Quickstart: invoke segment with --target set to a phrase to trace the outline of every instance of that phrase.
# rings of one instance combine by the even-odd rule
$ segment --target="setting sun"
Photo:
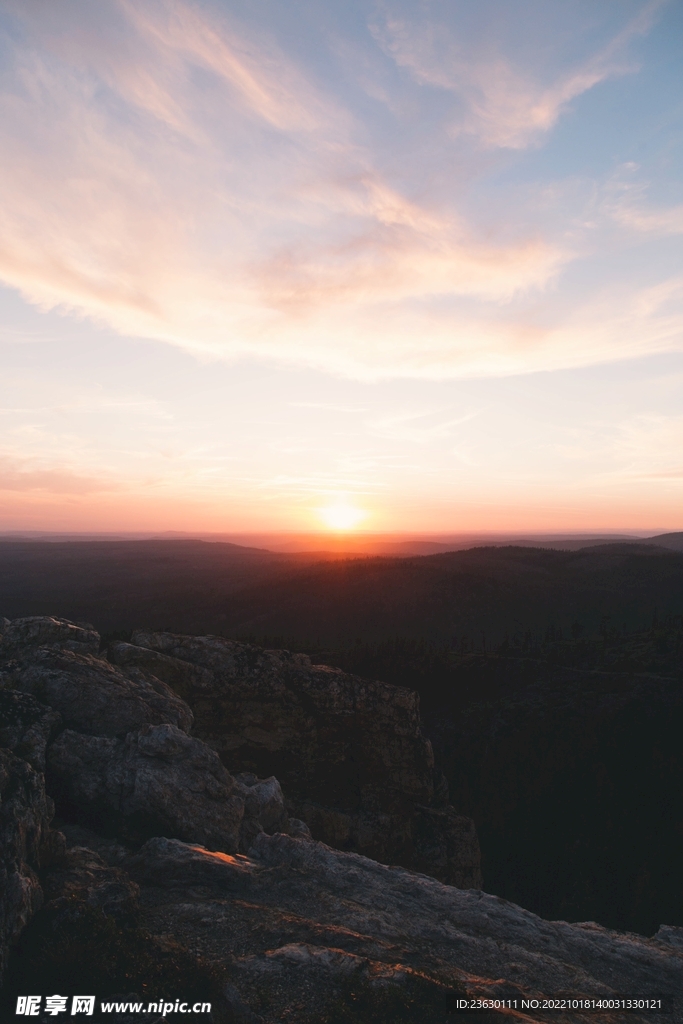
[[[342,531],[353,530],[367,516],[366,512],[351,505],[345,502],[337,502],[337,503],[318,509],[318,513],[328,529]]]

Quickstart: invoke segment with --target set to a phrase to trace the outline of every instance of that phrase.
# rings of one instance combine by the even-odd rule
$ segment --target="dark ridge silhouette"
[[[219,619],[225,631],[304,636],[327,643],[387,639],[397,636],[429,639],[455,647],[463,640],[483,646],[500,643],[506,635],[528,630],[543,631],[552,626],[569,631],[575,623],[592,632],[606,616],[630,629],[649,623],[655,611],[665,614],[683,613],[683,558],[677,553],[647,545],[612,545],[572,552],[518,548],[487,548],[408,559],[359,559],[301,567],[226,597]]]
[[[683,553],[650,544],[612,544],[572,551],[511,547],[491,547],[410,558],[382,557],[319,559],[303,554],[285,554],[221,543],[174,541],[0,542],[0,612],[8,617],[59,612],[69,618],[91,620],[101,631],[128,630],[140,625],[191,632],[288,636],[326,644],[386,640],[397,636],[427,639],[454,647],[463,642],[491,647],[509,635],[530,630],[541,633],[551,626],[569,632],[574,624],[593,632],[607,615],[615,625],[631,629],[647,625],[656,611],[661,615],[683,613]]]
[[[683,551],[683,532],[676,532],[656,536],[650,539],[650,542],[655,543],[663,547],[669,548],[673,550]]]

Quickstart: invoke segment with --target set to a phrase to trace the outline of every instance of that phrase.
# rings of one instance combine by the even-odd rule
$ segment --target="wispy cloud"
[[[45,460],[30,459],[0,454],[0,491],[15,492],[37,491],[61,495],[82,495],[119,490],[121,486],[118,481],[105,479],[101,476],[83,474],[66,465],[52,464],[45,464]]]
[[[461,102],[463,109],[451,122],[451,132],[474,135],[485,146],[518,149],[531,145],[554,126],[571,101],[606,79],[634,70],[634,63],[627,58],[626,48],[633,38],[649,30],[658,11],[666,0],[651,0],[609,43],[582,63],[548,83],[542,81],[501,52],[492,53],[488,50],[473,54],[467,45],[453,36],[447,25],[423,20],[418,22],[393,14],[391,2],[382,5],[383,18],[373,25],[374,34],[386,52],[419,83],[450,92]]]
[[[366,407],[362,406],[341,405],[327,402],[317,402],[299,401],[288,403],[292,408],[311,409],[322,410],[332,412],[338,412],[356,415],[367,411]]]
[[[0,277],[34,304],[92,318],[128,335],[160,339],[201,355],[292,361],[356,376],[438,376],[507,373],[608,358],[620,350],[605,330],[598,345],[573,337],[547,318],[535,319],[533,306],[555,288],[563,271],[581,250],[574,231],[550,228],[536,198],[482,225],[462,188],[446,197],[429,187],[432,177],[449,175],[455,140],[441,133],[429,168],[414,170],[376,142],[370,122],[314,70],[288,54],[264,28],[240,22],[212,5],[170,0],[144,6],[128,0],[67,0],[56,10],[7,0],[15,27],[5,41],[10,57],[0,78],[0,147],[12,157],[0,164]],[[597,54],[548,85],[503,57],[464,56],[448,39],[437,53],[435,28],[421,34],[387,15],[381,33],[382,45],[413,78],[456,94],[464,105],[457,133],[474,133],[488,146],[520,148],[549,130],[571,98],[624,68],[627,42],[650,25],[659,4],[652,3]],[[654,336],[649,323],[642,338]]]
[[[332,105],[310,91],[305,80],[272,41],[269,46],[264,31],[260,30],[258,44],[241,34],[231,31],[226,23],[213,24],[195,8],[181,3],[144,8],[127,0],[119,0],[131,23],[151,46],[163,54],[166,63],[174,64],[177,71],[187,70],[191,64],[213,73],[221,82],[228,85],[241,106],[249,113],[281,131],[312,132],[333,115]],[[137,102],[145,106],[149,101],[148,76],[141,82],[133,83],[131,92]],[[166,109],[165,93],[158,104],[159,91],[153,89],[150,94],[155,102],[152,109],[164,116]]]
[[[644,207],[623,204],[615,209],[614,214],[616,220],[626,227],[637,232],[659,236],[683,234],[683,204],[666,208]]]
[[[34,302],[86,313],[126,333],[162,338],[192,350],[227,356],[246,354],[298,360],[347,371],[366,363],[388,367],[392,335],[380,329],[372,310],[435,296],[472,296],[495,303],[547,285],[571,254],[528,230],[505,242],[482,237],[457,213],[415,201],[390,185],[372,165],[372,154],[352,141],[351,119],[272,48],[263,53],[194,6],[163,3],[149,10],[112,0],[99,8],[125,22],[126,45],[102,57],[96,24],[44,40],[45,26],[28,26],[41,40],[17,51],[0,100],[5,145],[14,155],[0,170],[0,186],[6,201],[0,213],[0,276]],[[214,74],[215,88],[193,82],[193,67]],[[328,345],[321,335],[320,315],[335,318]],[[169,134],[138,118],[140,109],[162,122]],[[254,134],[254,117],[267,134]]]
[[[613,476],[630,479],[670,481],[674,483],[683,479],[683,471],[680,454],[683,449],[683,415],[659,415],[651,413],[633,416],[619,425],[610,448],[610,456],[614,465]]]
[[[621,165],[607,183],[604,210],[613,220],[636,235],[658,237],[683,234],[683,204],[669,205],[654,205],[649,198],[652,183],[641,177],[641,167],[636,163],[630,161]]]
[[[419,444],[432,444],[441,440],[452,438],[457,427],[472,420],[481,415],[481,411],[473,411],[454,417],[443,418],[443,411],[431,410],[427,412],[402,413],[375,420],[369,425],[372,434],[391,440]]]
[[[375,179],[363,178],[356,189],[348,191],[347,204],[361,220],[357,230],[332,243],[286,245],[259,269],[267,304],[299,313],[315,306],[374,304],[440,295],[461,295],[505,302],[519,292],[543,288],[571,257],[570,251],[537,236],[522,238],[512,243],[494,243],[480,238],[458,218],[420,208]]]

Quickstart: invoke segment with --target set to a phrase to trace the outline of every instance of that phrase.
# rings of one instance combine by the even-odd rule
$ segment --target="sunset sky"
[[[380,532],[683,530],[683,3],[657,0],[0,0],[0,530],[298,531],[352,528]]]

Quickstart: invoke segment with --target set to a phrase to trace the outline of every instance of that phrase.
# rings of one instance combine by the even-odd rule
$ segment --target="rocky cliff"
[[[216,637],[193,637],[136,630],[130,644],[111,644],[107,657],[127,676],[162,680],[185,699],[194,714],[193,733],[213,748],[231,770],[276,776],[282,786],[290,813],[306,822],[315,838],[339,849],[352,850],[378,860],[419,870],[461,887],[481,887],[479,850],[474,824],[449,805],[446,781],[435,769],[431,745],[421,732],[418,697],[411,691],[310,663],[308,656],[281,651],[268,651]]]
[[[210,999],[215,1023],[444,1021],[447,993],[518,1000],[567,993],[661,992],[683,998],[683,933],[663,926],[654,939],[615,933],[595,925],[549,922],[474,887],[459,889],[432,876],[479,882],[473,826],[448,806],[443,785],[435,782],[431,750],[421,733],[416,699],[410,692],[325,669],[283,652],[264,652],[220,639],[137,633],[132,644],[115,644],[104,658],[94,630],[56,618],[0,622],[0,825],[2,888],[0,927],[8,1015],[17,992],[81,990],[84,976],[99,995]],[[427,865],[430,875],[380,863],[397,854],[413,866]],[[118,1024],[159,1020],[152,1014],[119,1015]],[[304,819],[331,844],[313,839]],[[595,1021],[617,1020],[613,1014],[596,1014]],[[530,1019],[513,1007],[507,1017]],[[351,851],[375,851],[377,860]],[[679,1002],[671,1020],[683,1020]]]

